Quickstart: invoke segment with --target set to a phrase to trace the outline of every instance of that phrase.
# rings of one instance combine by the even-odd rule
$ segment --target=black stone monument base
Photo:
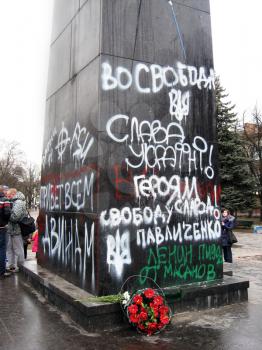
[[[94,296],[89,293],[81,289],[37,264],[35,260],[29,260],[20,266],[24,278],[29,283],[39,292],[52,304],[60,310],[70,316],[70,318],[84,328],[90,331],[101,330],[107,330],[118,327],[123,327],[127,326],[119,304],[103,303],[96,303],[89,299]],[[215,308],[220,306],[247,301],[248,295],[249,281],[244,280],[234,277],[224,276],[223,280],[219,280],[206,283],[197,283],[171,288],[165,288],[164,291],[168,302],[171,308],[174,313],[211,308]]]
[[[235,277],[224,275],[224,279],[203,283],[194,283],[189,285],[185,285],[178,288],[165,288],[164,291],[169,305],[173,312],[177,313],[181,312],[205,309],[214,308],[231,304],[243,302],[248,300],[248,295],[249,281],[248,281]],[[180,297],[178,298],[179,293]]]

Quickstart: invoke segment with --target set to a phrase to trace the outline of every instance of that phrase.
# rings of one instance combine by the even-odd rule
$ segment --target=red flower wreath
[[[164,298],[156,291],[150,288],[138,292],[140,293],[135,294],[129,302],[127,308],[127,315],[130,323],[140,332],[147,335],[151,335],[156,333],[163,329],[166,325],[170,323],[171,319],[171,313],[169,307],[165,303]]]

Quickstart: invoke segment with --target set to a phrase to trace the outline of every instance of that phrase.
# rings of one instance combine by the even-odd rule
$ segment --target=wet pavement
[[[233,350],[237,349],[254,350],[262,350],[262,235],[239,233],[238,237],[239,241],[233,250],[234,262],[233,267],[234,275],[250,280],[249,301],[244,303],[203,311],[182,313],[175,316],[170,326],[163,332],[157,336],[149,337],[141,336],[130,329],[93,333],[88,332],[82,329],[74,323],[66,316],[47,303],[45,299],[28,286],[18,274],[0,282],[0,350],[64,350],[99,349],[108,350],[112,349],[135,350],[162,350],[171,349],[188,350],[200,348],[204,350]]]

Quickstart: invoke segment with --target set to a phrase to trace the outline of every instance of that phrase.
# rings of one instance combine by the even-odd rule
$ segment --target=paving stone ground
[[[239,241],[233,250],[234,261],[233,266],[234,275],[250,280],[249,301],[239,304],[203,311],[182,313],[175,316],[170,326],[162,333],[156,336],[150,337],[141,336],[130,329],[93,333],[87,332],[75,324],[66,316],[55,309],[30,287],[23,280],[18,274],[0,282],[0,350],[75,350],[88,349],[109,350],[113,349],[134,350],[163,350],[170,349],[189,350],[193,349],[210,350],[233,350],[237,349],[254,350],[262,350],[262,235],[255,235],[251,233],[238,233],[237,236]]]

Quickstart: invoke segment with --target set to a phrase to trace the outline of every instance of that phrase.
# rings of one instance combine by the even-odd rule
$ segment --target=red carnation
[[[158,317],[159,313],[158,308],[157,306],[153,306],[152,309],[154,313],[154,316],[157,317]]]
[[[163,297],[158,295],[159,296],[155,296],[153,300],[153,304],[157,306],[163,305],[164,300]]]
[[[160,314],[163,315],[169,313],[169,308],[168,307],[163,305],[164,306],[160,306],[159,309]]]
[[[140,312],[147,312],[147,310],[143,307],[141,306],[140,308]]]
[[[166,325],[170,322],[170,319],[167,315],[163,316],[165,315],[161,315],[160,318],[161,324],[162,322],[165,326]]]
[[[164,326],[163,322],[162,324],[161,322],[159,325],[158,323],[158,328],[159,330],[163,328]]]
[[[141,296],[139,295],[135,295],[133,298],[133,302],[138,305],[141,305],[143,300]]]
[[[128,307],[128,312],[131,314],[136,314],[138,311],[138,306],[133,304]]]
[[[158,324],[154,322],[150,323],[148,325],[148,330],[154,332],[158,329]]]
[[[155,293],[153,289],[149,288],[144,291],[144,296],[145,294],[146,298],[150,299],[154,297]]]
[[[148,314],[145,312],[140,312],[140,314],[138,316],[140,321],[146,321],[148,318]]]
[[[130,322],[134,323],[138,323],[139,320],[138,315],[134,314],[131,314],[129,318],[130,320]]]
[[[138,328],[141,330],[145,330],[145,326],[141,323],[139,325],[138,323]]]

